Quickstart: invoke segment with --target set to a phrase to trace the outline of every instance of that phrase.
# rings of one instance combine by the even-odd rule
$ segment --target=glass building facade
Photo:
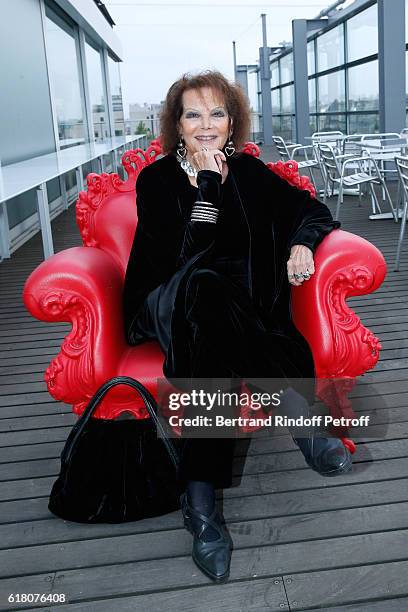
[[[349,133],[365,133],[378,132],[379,128],[378,30],[378,12],[377,1],[363,5],[362,11],[339,20],[323,29],[308,35],[307,54],[310,132],[338,130]],[[271,84],[273,133],[289,140],[296,139],[294,120],[295,112],[293,62],[293,53],[291,48],[271,57]]]
[[[103,51],[96,41],[91,40],[88,35],[84,36],[83,52],[81,52],[81,29],[75,24],[54,5],[45,3],[44,29],[49,82],[58,132],[57,148],[61,149],[85,142],[100,142],[110,137],[124,135],[124,119],[119,64],[108,52],[105,65]],[[91,110],[87,118],[86,109],[87,102]],[[111,113],[108,112],[108,99],[111,105]]]
[[[0,141],[0,158],[2,167],[84,144],[102,141],[111,137],[125,135],[122,93],[119,63],[120,44],[110,25],[101,22],[98,9],[88,11],[90,21],[83,19],[79,22],[75,21],[75,8],[67,1],[67,11],[63,11],[59,3],[49,0],[22,0],[16,3],[4,3],[0,29],[2,88],[3,94],[0,109],[0,122],[2,126],[2,137]],[[36,189],[30,189],[25,192],[9,199],[4,204],[2,222],[8,238],[8,245],[0,244],[0,254],[13,252],[39,230]],[[59,177],[48,180],[46,186],[51,220],[76,200],[78,188],[76,175],[74,170]],[[98,161],[83,164],[83,177],[92,171],[99,172]],[[114,172],[111,155],[104,155],[104,171]],[[7,28],[15,23],[20,25],[9,36]]]
[[[295,106],[294,95],[293,53],[291,52],[281,55],[280,59],[273,61],[271,65],[271,85],[272,107],[272,124],[273,134],[280,135],[286,140],[291,140],[294,129]]]

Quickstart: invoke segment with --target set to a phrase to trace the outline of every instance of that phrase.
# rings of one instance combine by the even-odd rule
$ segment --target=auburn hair
[[[160,140],[163,154],[175,153],[179,139],[178,123],[183,112],[182,96],[185,91],[193,89],[197,90],[207,87],[218,93],[223,100],[228,114],[233,123],[232,128],[232,139],[237,152],[248,141],[250,130],[250,103],[241,85],[230,82],[221,72],[214,70],[206,70],[195,74],[185,73],[178,80],[172,84],[167,93],[160,115]]]

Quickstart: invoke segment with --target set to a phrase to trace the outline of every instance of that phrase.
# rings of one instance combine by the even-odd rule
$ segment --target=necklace
[[[182,169],[190,176],[197,177],[198,172],[190,162],[185,158],[181,158],[181,157],[177,155],[177,160],[180,164]]]

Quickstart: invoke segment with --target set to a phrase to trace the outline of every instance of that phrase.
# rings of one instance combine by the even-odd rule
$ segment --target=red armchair
[[[157,396],[157,378],[162,378],[163,355],[158,344],[152,341],[136,346],[128,346],[124,337],[122,313],[122,290],[125,272],[136,227],[135,186],[137,175],[144,165],[153,163],[161,151],[159,141],[154,141],[145,153],[140,149],[127,151],[121,159],[128,177],[125,182],[116,174],[89,174],[87,178],[88,191],[80,192],[77,204],[77,220],[84,246],[66,249],[45,260],[32,272],[26,281],[23,293],[24,304],[33,316],[44,321],[64,321],[72,323],[72,329],[64,340],[59,353],[46,369],[45,378],[49,392],[56,399],[72,405],[74,413],[81,414],[98,387],[111,377],[120,375],[131,376],[141,381]],[[381,284],[386,274],[386,265],[382,254],[373,244],[354,234],[338,229],[325,237],[315,253],[315,273],[309,281],[301,286],[292,288],[292,314],[295,325],[308,341],[314,357],[319,384],[318,395],[329,402],[333,390],[325,382],[341,378],[340,394],[343,414],[352,412],[347,397],[356,377],[374,367],[379,357],[380,343],[346,304],[347,297],[374,292]],[[95,417],[114,418],[124,411],[130,411],[138,418],[147,418],[148,414],[140,400],[128,387],[117,386],[105,397],[95,413]],[[296,161],[268,163],[269,168],[299,187],[315,191],[308,179],[298,175]],[[243,151],[259,156],[259,148],[248,142]],[[350,440],[347,444],[353,452],[353,444]]]

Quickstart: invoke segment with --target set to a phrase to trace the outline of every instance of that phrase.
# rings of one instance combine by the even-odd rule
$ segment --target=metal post
[[[400,132],[405,125],[406,120],[405,101],[406,90],[405,77],[405,0],[378,0],[378,48],[379,70],[379,106],[380,132]]]
[[[271,75],[269,55],[270,51],[267,45],[266,26],[266,15],[262,13],[263,46],[259,49],[260,59],[261,92],[262,100],[263,133],[264,145],[272,145],[272,115],[271,92]]]
[[[84,183],[82,170],[82,166],[78,166],[76,169],[76,181],[77,185],[78,197],[79,199],[79,193],[80,191],[84,191]]]
[[[237,82],[237,69],[236,50],[236,44],[234,40],[233,43],[233,56],[234,74],[234,81]]]
[[[248,66],[246,65],[240,65],[238,66],[237,66],[235,82],[240,84],[242,87],[247,97],[248,97]]]
[[[294,85],[296,142],[303,144],[307,144],[305,137],[310,135],[309,117],[308,80],[307,51],[307,21],[304,19],[294,19],[292,23],[293,49]]]
[[[9,226],[7,208],[7,202],[3,201],[0,205],[0,253],[2,259],[10,258],[10,245]]]
[[[43,183],[36,188],[37,198],[37,207],[42,238],[44,257],[45,259],[54,254],[52,234],[50,218],[48,199],[46,183]]]
[[[59,182],[62,200],[64,210],[68,209],[68,201],[67,196],[65,179],[65,175],[59,175]]]

